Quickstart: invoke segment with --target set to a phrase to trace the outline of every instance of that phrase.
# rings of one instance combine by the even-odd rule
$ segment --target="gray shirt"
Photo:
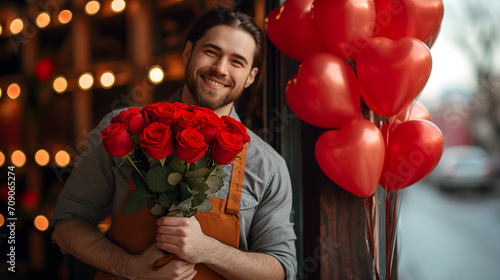
[[[248,145],[245,171],[239,215],[241,224],[239,249],[263,253],[274,256],[283,265],[288,279],[295,279],[297,268],[295,245],[296,238],[290,218],[292,203],[292,192],[290,178],[285,161],[276,151],[253,132],[248,130],[251,141]],[[91,131],[85,151],[75,159],[74,168],[63,190],[60,195],[52,217],[52,224],[55,228],[60,223],[72,220],[85,220],[96,225],[110,213],[113,222],[118,212],[120,206],[128,191],[128,181],[133,168],[128,161],[117,169],[121,162],[120,158],[112,157],[104,150],[100,137],[100,131],[109,125],[112,117],[117,115],[122,110],[115,110],[105,116],[96,128]],[[216,193],[216,197],[227,199],[229,191],[230,175],[224,178],[224,186]],[[180,101],[180,94],[178,93],[170,100],[173,102]],[[239,120],[237,113],[232,108],[230,116]],[[232,164],[225,170],[231,175]]]

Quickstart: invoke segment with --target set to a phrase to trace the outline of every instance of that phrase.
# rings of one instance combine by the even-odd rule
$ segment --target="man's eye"
[[[242,66],[244,66],[242,62],[238,60],[233,60],[232,62],[237,65],[240,66],[244,67]]]
[[[211,50],[206,50],[205,53],[211,55],[217,55],[217,53],[215,51]]]

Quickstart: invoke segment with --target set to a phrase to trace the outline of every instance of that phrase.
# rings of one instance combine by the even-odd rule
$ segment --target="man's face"
[[[183,54],[184,60],[187,61],[185,80],[188,89],[197,105],[209,108],[214,110],[234,102],[242,93],[244,89],[250,86],[253,82],[258,71],[258,68],[252,68],[253,59],[256,48],[256,44],[253,38],[248,32],[225,25],[221,25],[209,29],[203,37],[198,40],[194,47],[188,40]]]

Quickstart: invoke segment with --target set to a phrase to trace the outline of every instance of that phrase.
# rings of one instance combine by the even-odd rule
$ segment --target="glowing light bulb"
[[[100,4],[98,1],[92,0],[93,1],[89,1],[85,6],[85,11],[87,15],[95,15],[100,9]]]
[[[49,222],[47,218],[43,215],[38,215],[34,220],[34,225],[38,230],[43,231],[47,230],[49,226]]]
[[[4,225],[5,221],[4,217],[1,213],[0,215],[0,228]]]
[[[11,83],[7,89],[7,94],[11,99],[15,99],[19,97],[20,96],[21,90],[19,84],[15,83]]]
[[[100,83],[103,88],[109,88],[113,86],[115,82],[115,76],[112,71],[107,71],[102,74],[100,79]]]
[[[3,32],[3,27],[0,23],[0,36]]]
[[[113,12],[118,13],[122,12],[125,9],[126,5],[125,1],[123,0],[113,0],[111,4],[111,8]]]
[[[150,68],[148,72],[148,78],[150,82],[154,84],[158,84],[162,82],[164,78],[164,72],[162,68],[160,66],[156,65]]]
[[[65,167],[69,165],[70,161],[70,156],[66,151],[62,150],[61,150],[57,152],[55,156],[55,160],[56,164],[60,167]]]
[[[35,162],[40,166],[44,166],[48,164],[50,160],[50,156],[48,152],[42,148],[35,153]]]
[[[58,17],[59,22],[63,24],[65,24],[71,21],[72,17],[72,15],[71,11],[67,10],[62,10],[64,11],[61,11]]]
[[[23,167],[26,162],[26,158],[25,154],[21,151],[19,150],[17,150],[13,152],[11,156],[11,162],[17,167]]]
[[[36,18],[36,22],[35,22],[38,28],[42,29],[48,26],[50,22],[50,17],[49,13],[44,11],[39,13]]]
[[[0,87],[0,99],[2,95],[2,91]]]
[[[24,27],[24,23],[23,22],[20,18],[17,18],[13,20],[10,25],[10,30],[13,35],[17,35],[18,34],[22,31]]]
[[[92,74],[87,72],[81,75],[78,81],[78,86],[83,90],[87,90],[91,88],[94,82],[94,78]]]
[[[53,88],[56,93],[60,94],[64,93],[67,89],[68,84],[67,79],[63,76],[59,76],[55,78],[53,82]]]

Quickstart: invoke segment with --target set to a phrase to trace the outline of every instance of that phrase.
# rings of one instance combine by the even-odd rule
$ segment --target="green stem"
[[[140,171],[139,169],[135,164],[133,160],[132,160],[128,154],[126,156],[127,158],[131,163],[135,169],[144,180],[145,178],[144,174],[143,176],[141,169]]]
[[[190,167],[190,163],[186,162],[186,169],[184,177],[187,177],[187,175],[189,171]]]
[[[203,182],[206,182],[208,179],[209,178],[213,175],[213,173],[217,171],[217,170],[221,165],[217,163],[216,163],[214,167],[212,169],[208,175],[204,180]]]

